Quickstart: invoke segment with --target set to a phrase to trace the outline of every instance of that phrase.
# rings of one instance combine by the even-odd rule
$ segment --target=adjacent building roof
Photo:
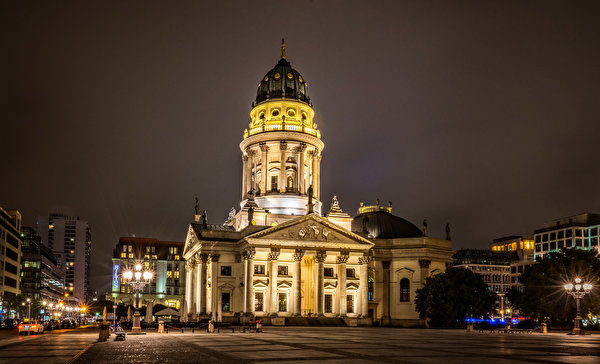
[[[387,211],[387,207],[371,211],[361,213],[352,220],[352,231],[358,233],[367,233],[370,237],[383,239],[423,237],[423,233],[420,229],[410,222],[404,219],[394,215]]]
[[[519,260],[519,255],[514,251],[496,251],[476,249],[461,249],[452,256],[456,260],[455,265],[468,264],[477,264],[500,265],[510,265],[511,262]]]

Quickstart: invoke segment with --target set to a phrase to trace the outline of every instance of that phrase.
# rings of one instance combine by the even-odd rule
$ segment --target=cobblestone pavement
[[[266,327],[263,333],[221,333],[209,334],[205,332],[160,334],[152,333],[142,336],[128,336],[126,341],[110,341],[94,344],[73,363],[171,363],[228,362],[246,363],[251,362],[301,362],[314,361],[331,363],[342,362],[364,363],[371,362],[434,363],[556,363],[600,363],[600,335],[576,337],[559,334],[506,334],[470,333],[454,330],[399,329],[385,328],[328,328],[290,327],[282,328]]]
[[[12,335],[3,337],[0,341],[0,364],[9,363],[13,364],[24,363],[42,363],[46,364],[63,363],[67,362],[80,353],[97,340],[98,336],[98,329],[94,327],[87,329],[83,328],[70,330],[62,330],[51,332],[48,331],[41,335],[19,336],[15,329]]]

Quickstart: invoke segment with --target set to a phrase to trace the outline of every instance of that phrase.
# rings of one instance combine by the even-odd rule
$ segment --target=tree
[[[450,268],[444,273],[435,275],[426,279],[424,286],[416,291],[415,305],[421,319],[429,319],[430,326],[439,327],[457,327],[463,325],[466,318],[485,316],[494,310],[496,295],[488,289],[487,285],[480,276],[467,269],[461,268]]]
[[[521,277],[522,288],[510,290],[507,296],[513,306],[517,308],[521,313],[541,320],[548,319],[553,323],[565,324],[570,322],[575,316],[576,310],[573,298],[568,296],[563,288],[564,284],[571,282],[574,278],[579,277],[595,286],[600,282],[600,260],[595,250],[565,249],[561,252],[549,253],[525,270]],[[595,287],[590,294],[586,295],[581,303],[582,314],[584,318],[589,312],[596,313],[600,312],[600,298]]]

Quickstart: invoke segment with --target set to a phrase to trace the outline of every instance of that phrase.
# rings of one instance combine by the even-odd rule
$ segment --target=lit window
[[[263,275],[265,274],[265,266],[261,264],[256,264],[258,265],[254,265],[254,274]]]
[[[278,275],[288,276],[288,266],[278,266]]]
[[[410,283],[409,279],[405,278],[403,278],[400,282],[400,302],[409,302],[410,300]]]
[[[179,255],[175,255],[174,258],[174,260],[180,260],[180,256]]]
[[[128,256],[129,259],[133,259],[134,258],[134,254],[133,253],[129,253]]]
[[[221,276],[231,276],[232,272],[232,267],[230,266],[221,266]]]
[[[347,295],[347,313],[354,313],[354,295]]]
[[[255,292],[255,305],[254,310],[257,312],[262,312],[263,310],[263,292]]]
[[[180,277],[180,273],[179,271],[175,271],[173,272],[174,278],[178,278]]]
[[[287,293],[279,293],[279,312],[286,312],[287,310]]]
[[[170,270],[166,272],[166,277],[168,278],[172,278],[172,270],[171,272]]]

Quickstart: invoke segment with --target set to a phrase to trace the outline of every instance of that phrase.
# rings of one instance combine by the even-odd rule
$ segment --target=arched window
[[[405,278],[402,278],[400,282],[400,302],[410,302],[410,283],[409,279]]]

